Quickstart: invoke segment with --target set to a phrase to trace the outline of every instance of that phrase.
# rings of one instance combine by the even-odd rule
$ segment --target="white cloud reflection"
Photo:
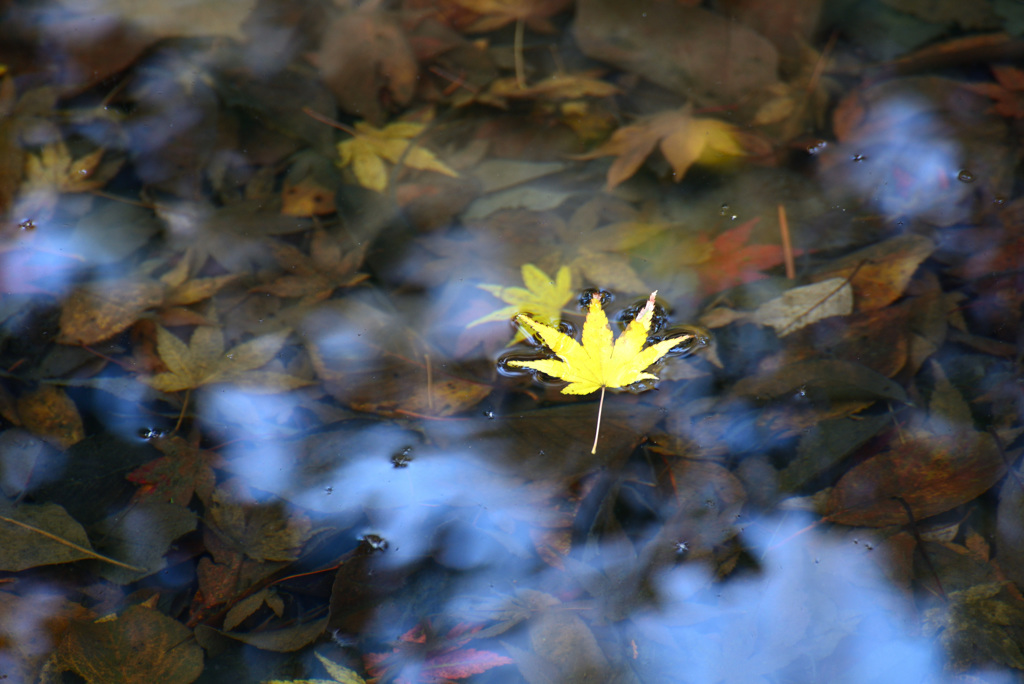
[[[662,573],[657,582],[663,601],[659,609],[634,618],[645,632],[670,633],[678,649],[655,649],[647,656],[666,672],[680,667],[685,681],[698,683],[774,681],[772,674],[783,670],[788,682],[935,682],[942,662],[932,641],[913,634],[908,628],[913,607],[890,583],[862,546],[815,529],[798,532],[812,521],[792,517],[777,521],[769,518],[747,528],[741,536],[761,561],[761,572],[725,580],[706,591],[711,579],[688,564]]]

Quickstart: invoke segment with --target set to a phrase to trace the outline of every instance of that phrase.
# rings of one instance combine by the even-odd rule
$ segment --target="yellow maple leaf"
[[[687,106],[682,109],[664,112],[640,120],[634,124],[617,129],[609,140],[591,152],[577,158],[590,159],[603,156],[618,156],[607,173],[607,189],[611,189],[633,176],[657,145],[674,171],[674,181],[680,181],[689,167],[698,162],[710,165],[717,164],[729,158],[766,153],[771,150],[766,142],[754,135],[741,131],[733,125],[717,119],[692,117],[692,107]]]
[[[66,145],[62,141],[45,145],[38,154],[29,154],[26,159],[25,169],[26,183],[32,187],[51,188],[58,192],[72,193],[89,191],[103,185],[107,179],[97,180],[93,176],[104,154],[104,150],[100,148],[78,159],[73,159]]]
[[[673,337],[644,348],[652,321],[656,290],[645,306],[613,343],[613,336],[598,293],[592,296],[582,334],[582,344],[556,329],[520,314],[515,319],[536,333],[541,339],[559,358],[530,361],[508,361],[509,366],[528,368],[570,382],[561,392],[567,394],[585,395],[600,389],[601,394],[594,442],[591,453],[596,453],[605,389],[625,387],[642,380],[657,380],[656,376],[644,370],[675,347],[686,344],[686,340],[679,337]]]
[[[51,216],[58,201],[58,195],[65,193],[83,193],[102,187],[117,171],[120,164],[100,165],[106,150],[99,148],[80,158],[75,159],[63,141],[45,145],[38,153],[30,153],[25,156],[24,182],[20,189],[16,213],[20,217],[29,217],[39,220]]]
[[[314,653],[324,667],[332,678],[331,680],[318,679],[312,680],[307,679],[297,680],[271,680],[265,683],[268,684],[365,684],[365,680],[355,672],[325,657],[318,653]]]
[[[382,193],[388,186],[388,170],[384,160],[396,165],[400,161],[410,168],[433,171],[457,178],[458,173],[436,158],[433,153],[418,145],[412,145],[412,141],[424,131],[425,124],[406,122],[397,122],[380,129],[374,127],[365,122],[356,122],[354,130],[355,135],[350,139],[338,143],[337,147],[340,159],[337,163],[341,169],[350,165],[360,185]]]
[[[161,326],[157,326],[157,353],[169,370],[150,377],[140,377],[142,381],[159,391],[172,392],[195,389],[205,385],[224,383],[241,385],[254,392],[272,393],[285,391],[313,384],[309,381],[282,373],[256,370],[269,363],[282,348],[291,331],[285,330],[255,338],[225,351],[222,329],[212,326],[200,326],[196,328],[188,345]]]
[[[484,323],[496,321],[505,321],[525,311],[537,316],[546,323],[556,326],[560,323],[562,309],[575,296],[571,286],[571,272],[567,266],[561,266],[554,280],[533,264],[524,264],[521,268],[523,280],[525,287],[507,287],[498,285],[484,284],[476,286],[509,304],[509,305],[477,319],[466,325],[471,327]],[[512,342],[523,339],[523,334],[520,330]]]

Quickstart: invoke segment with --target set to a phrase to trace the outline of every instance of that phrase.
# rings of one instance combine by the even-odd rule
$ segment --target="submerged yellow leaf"
[[[351,166],[360,186],[382,192],[387,188],[389,171],[384,161],[396,164],[400,161],[406,166],[415,169],[433,171],[454,177],[458,177],[458,173],[439,160],[433,153],[417,145],[410,147],[413,140],[423,132],[425,124],[398,121],[380,130],[364,122],[356,122],[354,137],[337,144],[340,167]]]
[[[613,335],[598,295],[592,296],[582,335],[582,344],[556,329],[521,314],[515,319],[535,332],[541,339],[559,358],[533,361],[510,361],[509,366],[529,368],[569,382],[561,393],[583,395],[602,390],[597,430],[591,453],[596,453],[596,448],[605,388],[621,388],[642,380],[656,380],[658,376],[645,372],[648,367],[675,347],[686,344],[685,338],[673,337],[644,348],[653,316],[656,290],[641,311],[613,343]]]
[[[161,326],[157,328],[157,353],[169,371],[139,379],[159,391],[174,392],[219,383],[242,385],[251,391],[269,393],[286,391],[311,384],[308,380],[277,372],[256,370],[269,363],[282,348],[290,331],[286,330],[258,337],[236,346],[225,352],[222,329],[212,326],[198,326],[187,344]]]
[[[498,285],[484,284],[476,286],[509,304],[509,305],[477,319],[466,325],[472,327],[486,322],[506,321],[521,312],[528,312],[536,316],[546,323],[557,326],[561,319],[561,311],[574,295],[571,285],[571,272],[567,266],[562,266],[553,279],[533,264],[524,264],[521,268],[522,276],[525,287],[506,287]],[[522,332],[518,332],[513,341],[522,339]]]

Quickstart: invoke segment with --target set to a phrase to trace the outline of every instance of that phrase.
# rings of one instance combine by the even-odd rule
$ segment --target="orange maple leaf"
[[[995,101],[991,110],[1002,116],[1010,118],[1024,118],[1024,71],[1014,67],[994,64],[991,68],[997,83],[979,83],[965,84],[965,88],[973,92],[990,98]]]
[[[755,218],[736,227],[723,232],[711,242],[712,253],[709,259],[695,267],[700,278],[701,290],[704,294],[715,294],[736,285],[753,282],[767,277],[762,270],[779,265],[784,261],[783,247],[776,245],[747,245],[752,229],[760,219]]]
[[[693,117],[692,106],[688,105],[680,109],[668,111],[640,119],[636,123],[618,129],[609,140],[594,150],[576,158],[589,159],[604,156],[618,156],[608,170],[606,187],[610,190],[634,175],[649,155],[658,147],[673,169],[675,182],[679,182],[691,166],[698,162],[711,165],[720,163],[729,158],[768,154],[771,150],[770,145],[760,137],[742,131],[728,123],[717,119]]]

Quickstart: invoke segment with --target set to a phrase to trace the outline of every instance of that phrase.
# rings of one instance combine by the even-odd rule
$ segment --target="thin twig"
[[[303,113],[317,121],[338,129],[357,137],[358,132],[354,129],[342,123],[328,117],[313,110],[310,107],[306,106],[302,108]]]
[[[785,207],[781,202],[778,206],[778,218],[783,250],[786,273],[786,277],[791,280],[795,279],[795,266],[787,217]]]

